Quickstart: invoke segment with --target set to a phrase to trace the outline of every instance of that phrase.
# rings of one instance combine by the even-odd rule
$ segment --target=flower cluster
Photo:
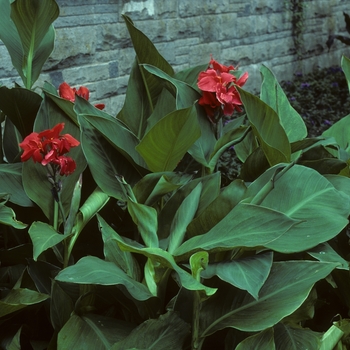
[[[87,87],[81,86],[77,91],[76,88],[75,88],[70,87],[66,82],[63,82],[59,87],[59,93],[60,97],[61,97],[72,102],[76,101],[75,100],[75,95],[77,95],[83,98],[88,101],[90,92],[89,91]],[[101,110],[105,108],[105,104],[96,104],[95,107]]]
[[[222,115],[231,116],[235,110],[240,111],[240,107],[242,104],[241,100],[235,85],[242,87],[248,79],[248,73],[246,72],[238,79],[231,72],[235,71],[237,72],[233,66],[227,66],[220,64],[212,58],[209,63],[209,66],[207,70],[199,74],[197,85],[202,92],[202,97],[200,98],[198,103],[204,107],[209,118],[215,123],[215,116],[219,113],[219,119]]]
[[[73,147],[77,146],[81,143],[69,134],[60,135],[60,134],[64,127],[64,123],[59,123],[51,129],[45,130],[39,133],[34,132],[27,136],[19,145],[24,151],[20,158],[23,162],[32,158],[34,162],[39,162],[44,166],[50,164],[55,173],[58,172],[62,175],[68,175],[74,172],[76,165],[75,161],[71,158],[65,155]]]

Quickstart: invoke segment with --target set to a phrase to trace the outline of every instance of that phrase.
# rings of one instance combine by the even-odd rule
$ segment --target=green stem
[[[54,199],[53,221],[53,226],[56,231],[58,231],[58,213],[59,211],[58,204]],[[63,262],[64,260],[61,253],[56,245],[54,247],[53,245],[53,250],[57,258],[60,262]]]
[[[193,307],[192,328],[192,338],[191,349],[193,350],[197,350],[201,349],[201,343],[202,343],[199,338],[199,325],[200,315],[201,303],[200,296],[198,291],[194,291],[193,302]]]

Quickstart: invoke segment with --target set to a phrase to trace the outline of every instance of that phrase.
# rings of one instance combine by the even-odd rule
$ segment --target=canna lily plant
[[[0,87],[1,134],[0,183],[0,281],[0,339],[2,348],[98,349],[341,349],[349,345],[349,249],[347,228],[350,211],[349,146],[350,115],[346,116],[317,138],[306,138],[307,131],[303,120],[292,107],[272,72],[265,66],[261,67],[262,84],[260,98],[242,89],[249,74],[218,62],[213,57],[203,65],[176,72],[128,16],[122,16],[137,54],[131,70],[124,106],[115,117],[106,113],[101,105],[91,105],[86,87],[76,89],[63,82],[58,89],[46,82],[38,93],[32,88],[52,50],[54,39],[53,21],[60,14],[55,0],[0,0],[0,35],[23,82],[23,86]],[[232,145],[242,164],[239,178],[225,183],[218,169],[221,155]],[[344,56],[341,65],[350,83],[350,60]]]

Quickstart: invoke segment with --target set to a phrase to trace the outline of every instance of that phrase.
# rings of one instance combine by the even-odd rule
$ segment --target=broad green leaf
[[[346,116],[339,120],[322,133],[322,137],[334,138],[341,148],[350,153],[350,114]],[[350,75],[350,71],[349,69],[349,73]]]
[[[300,327],[291,327],[290,325],[282,323],[278,323],[274,328],[274,337],[277,350],[278,349],[288,349],[292,350],[309,349],[319,349],[320,345],[321,333],[314,332],[309,329],[305,329]],[[333,349],[330,347],[326,349]]]
[[[33,222],[28,231],[33,244],[33,258],[36,262],[41,253],[63,241],[67,236],[60,234],[51,226],[42,222],[36,221]]]
[[[196,100],[197,100],[202,96],[196,90],[186,83],[170,76],[164,72],[160,69],[151,65],[144,64],[143,66],[147,71],[165,81],[164,85],[176,98],[176,109],[183,109],[188,108],[192,106]]]
[[[174,78],[178,80],[182,81],[188,84],[194,88],[197,88],[197,83],[199,74],[203,71],[204,71],[208,68],[208,64],[203,64],[201,65],[195,66],[175,73]]]
[[[262,64],[260,71],[263,79],[262,83],[260,96],[261,100],[274,109],[278,116],[279,116],[280,122],[284,129],[290,143],[303,139],[307,136],[307,130],[304,121],[294,108],[290,104],[288,99],[271,70]]]
[[[212,228],[220,221],[241,201],[244,196],[245,192],[247,188],[243,181],[237,179],[222,189],[215,199],[213,195],[213,201],[188,225],[187,230],[187,235],[191,237],[208,232]]]
[[[58,334],[57,343],[58,349],[97,350],[103,350],[110,349],[114,343],[126,337],[132,329],[132,326],[123,321],[108,317],[94,314],[88,314],[81,316],[73,314]]]
[[[184,239],[187,227],[194,217],[198,208],[200,198],[202,190],[202,184],[200,181],[196,186],[188,195],[182,202],[178,208],[171,222],[170,233],[169,238],[168,251],[172,254],[182,243]]]
[[[263,151],[271,166],[283,162],[290,162],[291,150],[289,141],[285,131],[281,125],[277,113],[272,108],[255,96],[238,87],[237,88],[244,105],[247,116],[253,131]]]
[[[6,297],[0,300],[0,317],[5,316],[22,309],[26,307],[41,303],[49,298],[49,295],[43,294],[29,289],[23,288],[18,288],[16,289],[12,289],[6,296]]]
[[[189,290],[204,292],[208,296],[213,295],[216,291],[216,289],[205,286],[196,280],[187,272],[178,266],[175,261],[172,255],[166,251],[162,249],[158,248],[148,248],[144,247],[138,243],[126,242],[116,232],[115,236],[118,243],[123,250],[141,254],[149,258],[152,262],[160,267],[168,268],[172,269],[177,273],[183,287]]]
[[[6,346],[6,350],[21,350],[21,346],[20,339],[21,334],[22,326],[21,326],[16,333],[9,344]]]
[[[329,262],[336,263],[338,264],[337,268],[340,269],[349,270],[349,262],[344,259],[326,242],[318,245],[311,250],[308,251],[308,254],[318,260],[322,262]]]
[[[18,33],[22,46],[22,63],[21,67],[16,67],[20,75],[23,71],[24,81],[27,88],[30,89],[39,76],[43,65],[53,50],[54,45],[55,33],[52,24],[59,14],[59,8],[56,2],[53,0],[42,1],[38,0],[17,0],[11,4],[11,18],[17,28]]]
[[[87,256],[82,258],[74,265],[67,267],[58,274],[55,279],[62,282],[81,284],[94,284],[107,286],[116,285],[124,285],[133,298],[141,301],[146,300],[152,297],[152,295],[144,285],[134,280],[125,273],[125,272],[112,262],[105,261],[93,256]]]
[[[148,205],[152,205],[153,204],[164,195],[173,191],[185,184],[192,179],[193,175],[184,173],[170,172],[158,172],[156,173],[151,173],[146,175],[134,186],[133,191],[136,198],[138,202]]]
[[[48,180],[47,175],[47,168],[39,163],[35,163],[30,159],[23,163],[23,175],[22,179],[24,188],[29,198],[38,205],[47,217],[52,220],[54,208],[54,199],[51,192],[52,186]],[[60,123],[65,124],[62,134],[71,134],[75,139],[80,140],[80,132],[78,128],[60,108],[45,96],[39,111],[34,126],[34,132],[40,132],[49,129]],[[80,145],[71,149],[67,155],[75,160],[76,164],[76,169],[73,174],[66,176],[61,176],[62,189],[60,192],[60,196],[66,216],[70,209],[72,194],[74,190],[76,183],[86,166],[86,161]]]
[[[123,107],[119,113],[118,112],[117,118],[125,123],[134,134],[140,139],[144,136],[146,129],[147,125],[147,121],[151,113],[151,108],[148,99],[147,92],[144,85],[142,80],[141,67],[137,64],[137,60],[135,60],[132,67],[128,83],[125,100]]]
[[[141,170],[129,157],[127,158],[115,146],[111,144],[107,138],[90,123],[89,117],[80,116],[78,117],[81,129],[81,145],[93,177],[99,187],[107,194],[118,199],[126,200],[123,189],[123,185],[117,180],[116,175],[123,176],[127,182],[133,185],[142,178]]]
[[[137,203],[128,197],[128,210],[133,221],[136,225],[146,246],[151,247],[159,247],[157,232],[158,227],[157,212],[155,209],[146,205]]]
[[[22,140],[22,136],[20,134],[17,129],[8,117],[6,117],[4,125],[2,132],[3,132],[3,138],[2,142],[3,150],[3,155],[8,163],[14,163],[19,161],[22,150],[19,145]]]
[[[325,178],[339,191],[341,191],[350,196],[350,178],[343,176],[330,174],[328,175],[324,175]]]
[[[33,204],[26,194],[23,188],[22,179],[22,163],[15,163],[11,164],[0,164],[0,193],[7,193],[9,196],[9,201],[23,207],[29,207],[33,206]]]
[[[286,253],[297,252],[309,249],[336,236],[347,224],[350,211],[350,198],[343,192],[337,191],[327,179],[314,170],[298,165],[294,165],[277,180],[273,184],[273,188],[260,203],[260,205],[280,212],[291,218],[299,221],[299,224],[294,226],[287,232],[277,239],[266,244],[267,248]],[[246,197],[252,197],[253,194],[257,194],[270,180],[277,168],[271,168],[250,185],[246,193]]]
[[[16,219],[16,215],[12,208],[10,208],[6,206],[2,203],[0,203],[0,224],[8,225],[18,229],[23,229],[27,227],[27,225],[17,220]]]
[[[191,269],[192,275],[196,280],[200,281],[201,277],[201,272],[205,271],[207,269],[209,260],[209,254],[206,252],[201,251],[192,255],[189,260],[190,265]]]
[[[290,261],[286,262],[279,262],[273,263],[270,274],[260,291],[258,301],[243,291],[238,291],[229,286],[223,290],[219,290],[216,295],[203,303],[201,315],[201,336],[205,337],[221,329],[229,327],[249,332],[261,331],[278,323],[281,319],[295,311],[305,300],[315,282],[326,277],[336,266],[336,264],[307,261]]]
[[[190,331],[190,325],[185,322],[174,312],[169,312],[163,315],[160,315],[158,319],[151,319],[144,322],[136,328],[124,339],[113,346],[110,350],[141,349],[156,350],[160,349],[175,350],[182,350],[184,341]]]
[[[152,127],[144,137],[136,148],[147,164],[150,170],[154,172],[171,171],[175,168],[187,151],[200,136],[200,128],[197,119],[196,111],[194,106],[184,109],[175,111],[169,114]]]
[[[129,276],[135,280],[139,280],[140,276],[140,269],[137,262],[133,257],[131,253],[126,251],[121,250],[119,246],[116,241],[115,232],[99,214],[97,214],[98,224],[99,222],[99,228],[102,234],[102,238],[104,243],[104,252],[106,260],[114,263],[118,266]]]
[[[236,145],[235,146],[235,152],[237,156],[241,162],[245,163],[248,158],[259,146],[253,131],[248,132],[248,133],[241,142]]]
[[[174,72],[172,68],[166,60],[159,53],[152,42],[150,41],[148,37],[135,27],[131,19],[127,15],[122,15],[125,22],[128,30],[136,53],[138,64],[149,64],[154,66],[160,69],[169,75],[173,77]],[[148,102],[151,106],[152,111],[156,103],[158,98],[163,88],[159,83],[159,80],[151,74],[142,68],[140,68],[143,81],[148,97]]]
[[[347,82],[349,90],[350,92],[350,59],[344,55],[342,55],[341,62],[341,66],[344,73],[346,77]]]
[[[18,87],[10,89],[4,86],[0,88],[0,108],[17,128],[23,138],[29,135],[33,130],[34,121],[39,109],[40,105],[42,101],[42,97],[38,94],[30,90],[23,88]]]
[[[240,203],[233,208],[227,215],[206,233],[200,234],[184,242],[173,254],[177,256],[189,255],[198,250],[203,250],[212,252],[230,250],[237,247],[248,247],[267,246],[280,237],[294,226],[300,224],[300,221],[293,219],[278,211],[263,207],[244,203]]]
[[[205,270],[200,274],[204,278],[210,278],[216,275],[222,280],[240,289],[248,291],[257,301],[259,297],[259,292],[266,280],[270,272],[272,264],[273,255],[272,251],[264,254],[252,256],[234,260],[228,262],[224,262],[209,264]]]
[[[236,348],[236,350],[274,350],[276,349],[274,339],[274,332],[273,328],[269,328],[257,334],[251,336],[240,342]]]

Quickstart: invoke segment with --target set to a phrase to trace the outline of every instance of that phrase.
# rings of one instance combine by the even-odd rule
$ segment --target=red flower
[[[240,110],[241,100],[235,85],[242,86],[244,85],[248,77],[248,73],[246,72],[238,79],[232,74],[230,72],[236,69],[232,66],[227,66],[220,64],[212,58],[211,58],[208,69],[205,71],[200,73],[198,77],[198,81],[197,85],[202,92],[202,96],[199,100],[198,103],[204,107],[209,118],[215,123],[215,115],[218,114],[220,118],[221,111],[224,115],[228,116],[232,115],[236,108],[239,112]]]
[[[63,82],[59,87],[59,93],[60,97],[61,97],[72,102],[75,102],[75,96],[76,94],[81,97],[88,101],[89,99],[89,93],[90,95],[88,88],[81,86],[77,91],[76,88],[75,88],[70,87],[66,82]],[[105,104],[96,104],[95,107],[101,110],[105,108]]]
[[[51,129],[45,130],[39,133],[34,132],[27,136],[19,145],[24,151],[21,157],[23,162],[32,158],[34,162],[39,162],[44,166],[50,163],[52,167],[62,175],[69,175],[75,170],[76,166],[75,161],[71,158],[64,155],[69,152],[71,148],[80,145],[79,141],[69,134],[60,135],[60,134],[64,127],[64,123],[59,123]]]

